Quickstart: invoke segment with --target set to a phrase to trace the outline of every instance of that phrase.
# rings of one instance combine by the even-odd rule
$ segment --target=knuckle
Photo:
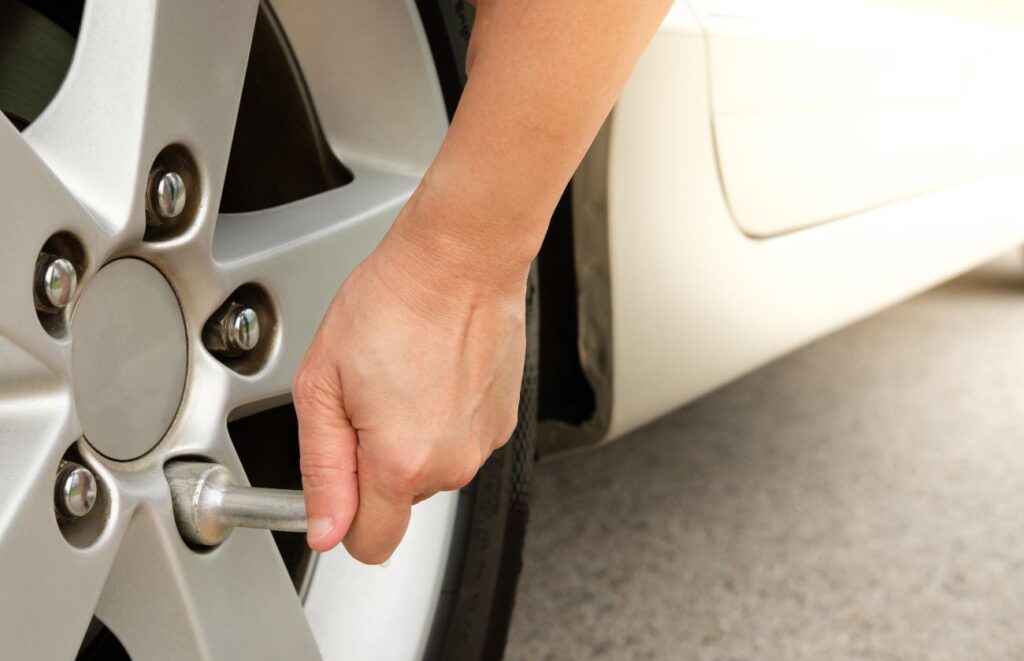
[[[426,444],[398,453],[393,457],[391,471],[394,478],[397,482],[397,486],[405,492],[410,493],[416,491],[418,486],[424,483],[429,475],[431,464],[431,457]]]
[[[322,386],[319,379],[310,369],[303,367],[295,375],[292,382],[292,391],[293,399],[297,405],[303,405],[315,400],[319,396]]]
[[[464,487],[473,481],[482,464],[483,460],[482,453],[477,452],[470,452],[459,462],[454,465],[449,473],[445,481],[444,490],[456,490]]]
[[[493,447],[496,449],[501,448],[509,442],[513,436],[518,425],[518,420],[516,415],[512,415],[499,430],[499,432]]]
[[[459,489],[464,487],[471,483],[475,477],[480,467],[479,463],[463,468],[461,472],[459,473],[455,482],[454,488]]]
[[[332,381],[330,374],[321,369],[302,367],[292,380],[292,402],[301,415],[304,412],[335,408],[341,405],[340,392],[340,385]]]

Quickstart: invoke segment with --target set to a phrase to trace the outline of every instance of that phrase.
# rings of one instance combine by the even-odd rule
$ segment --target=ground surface
[[[1005,259],[818,342],[599,451],[553,459],[537,469],[525,563],[507,659],[1024,659],[1024,273],[1016,259]]]

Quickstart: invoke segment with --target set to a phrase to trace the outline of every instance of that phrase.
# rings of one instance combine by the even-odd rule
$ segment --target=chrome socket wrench
[[[178,529],[186,541],[196,545],[213,546],[221,543],[233,528],[240,527],[291,532],[304,532],[308,529],[303,491],[238,486],[229,470],[219,464],[191,461],[168,462],[164,470],[169,484],[173,510]]]

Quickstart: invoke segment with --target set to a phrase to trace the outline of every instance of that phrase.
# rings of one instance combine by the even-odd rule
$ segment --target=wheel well
[[[542,421],[556,421],[575,426],[581,425],[595,416],[597,404],[594,389],[587,378],[580,360],[579,345],[579,316],[571,183],[557,205],[538,257],[540,322],[538,417]],[[465,0],[418,0],[417,4],[430,45],[450,118],[454,115],[465,81],[465,57],[471,30],[474,10]]]
[[[596,409],[596,400],[594,390],[584,372],[579,355],[579,319],[571,190],[571,183],[557,206],[537,260],[540,279],[540,376],[538,412],[540,420],[555,420],[574,425],[582,424],[593,417]]]

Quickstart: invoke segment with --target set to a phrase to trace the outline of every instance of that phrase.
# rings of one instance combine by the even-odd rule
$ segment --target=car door
[[[1024,59],[1024,5],[1007,0],[950,0],[944,3],[911,0],[689,0],[707,35],[712,121],[722,184],[734,219],[745,233],[758,238],[783,234],[1024,165],[1024,96],[1018,75]]]

